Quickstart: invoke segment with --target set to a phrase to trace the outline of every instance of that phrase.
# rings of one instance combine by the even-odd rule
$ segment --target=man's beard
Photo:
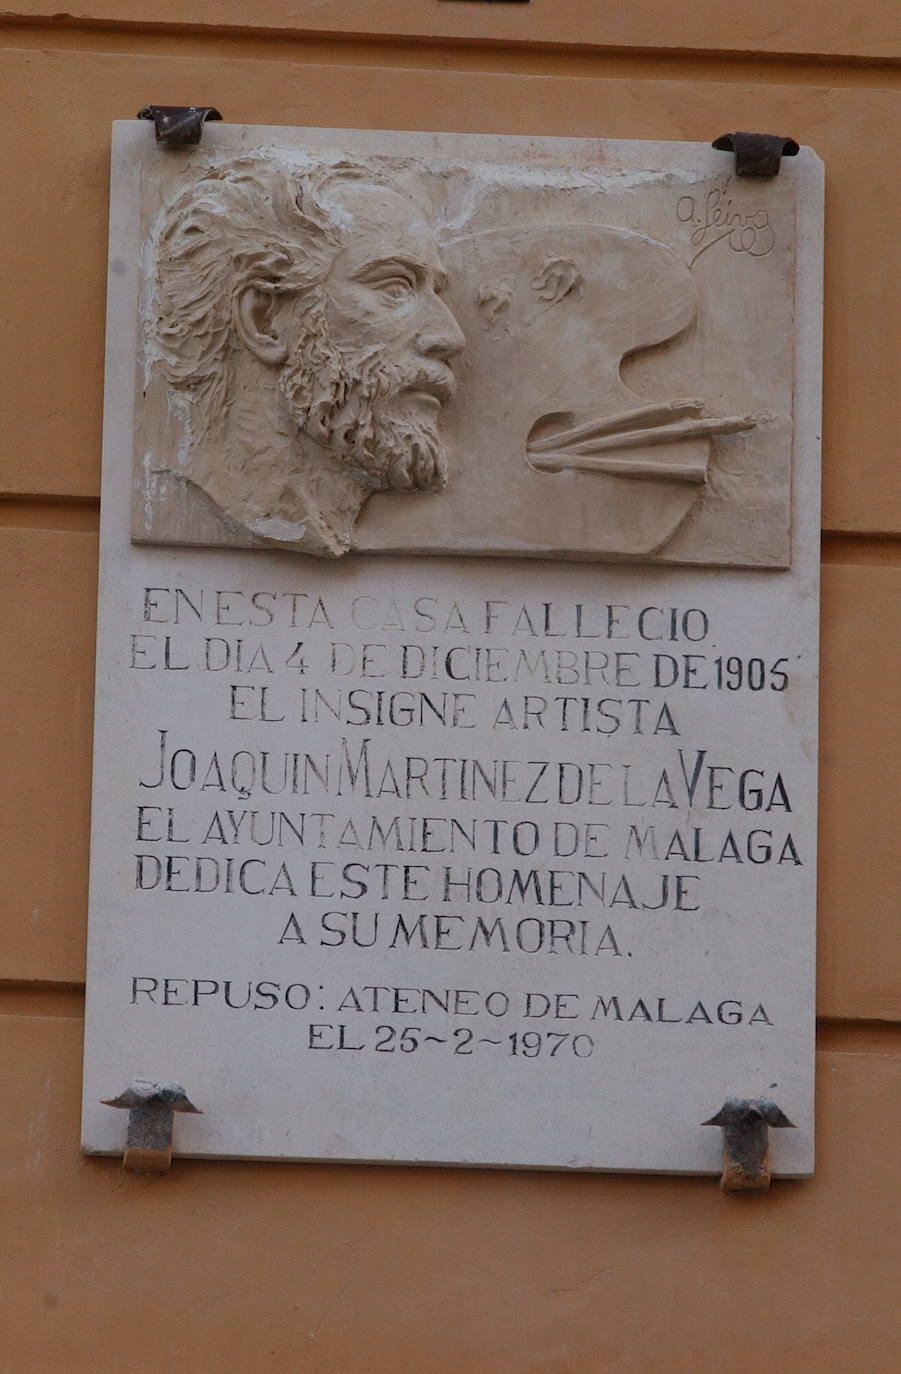
[[[371,490],[405,490],[436,491],[445,487],[447,479],[447,458],[439,432],[438,418],[396,414],[400,393],[409,390],[439,388],[449,400],[446,366],[424,362],[407,370],[399,364],[384,362],[374,350],[352,355],[338,353],[324,337],[309,335],[307,344],[297,351],[281,372],[280,384],[294,423],[327,450],[338,456],[358,482]]]

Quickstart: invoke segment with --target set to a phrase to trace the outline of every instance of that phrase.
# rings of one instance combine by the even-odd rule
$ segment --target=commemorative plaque
[[[135,1078],[180,1082],[203,1113],[178,1118],[174,1149],[185,1156],[717,1173],[720,1135],[702,1126],[729,1097],[772,1098],[796,1127],[773,1142],[776,1173],[799,1176],[812,1170],[813,968],[816,814],[821,164],[805,149],[773,179],[737,178],[731,156],[702,145],[210,125],[198,149],[161,151],[144,123],[114,127],[83,1149],[121,1153],[123,1118],[104,1104]]]

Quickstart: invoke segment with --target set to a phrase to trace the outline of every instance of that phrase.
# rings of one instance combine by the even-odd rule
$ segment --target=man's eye
[[[406,278],[394,277],[374,284],[381,295],[393,303],[399,303],[407,299],[414,291],[413,283]]]

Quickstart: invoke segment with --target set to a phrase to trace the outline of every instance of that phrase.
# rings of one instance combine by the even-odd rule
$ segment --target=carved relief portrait
[[[785,566],[788,558],[792,359],[763,350],[766,326],[791,321],[790,197],[778,187],[762,210],[751,200],[760,190],[661,176],[625,186],[580,168],[468,165],[437,157],[379,156],[339,147],[326,150],[261,150],[207,157],[161,186],[148,227],[143,299],[133,538],[143,541],[282,548],[331,558],[355,551],[563,557]]]
[[[170,208],[159,231],[152,323],[162,404],[169,405],[181,429],[179,477],[210,502],[232,527],[277,545],[333,556],[349,548],[357,515],[370,493],[381,490],[440,491],[448,480],[439,413],[455,391],[451,360],[463,349],[463,333],[441,296],[447,280],[434,233],[416,204],[373,169],[347,161],[297,174],[267,159],[247,158],[227,163],[192,185]]]

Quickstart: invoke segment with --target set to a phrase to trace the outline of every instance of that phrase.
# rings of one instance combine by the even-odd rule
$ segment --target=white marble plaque
[[[199,150],[163,152],[146,124],[127,122],[114,133],[83,1149],[121,1153],[125,1113],[101,1104],[137,1077],[181,1082],[203,1114],[176,1117],[175,1153],[190,1156],[716,1173],[721,1132],[703,1125],[729,1097],[773,1098],[797,1128],[772,1133],[775,1172],[799,1177],[812,1170],[822,169],[807,149],[770,182],[735,178],[731,156],[700,145],[206,126]]]

